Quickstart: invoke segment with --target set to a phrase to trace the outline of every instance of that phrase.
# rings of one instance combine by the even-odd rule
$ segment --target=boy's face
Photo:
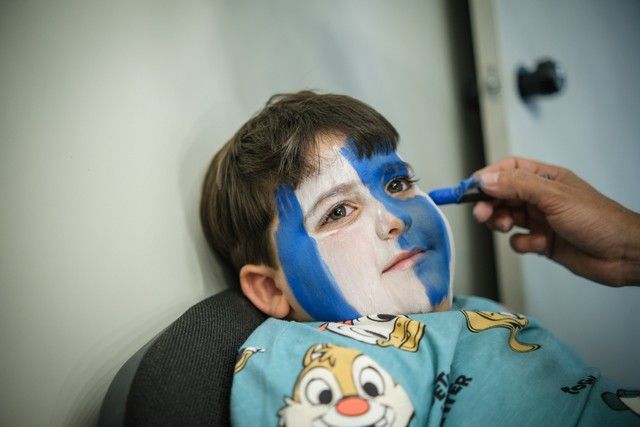
[[[325,136],[320,144],[320,166],[317,174],[306,179],[294,190],[289,187],[280,187],[275,194],[278,220],[275,236],[278,257],[290,291],[299,306],[315,320],[346,320],[369,314],[386,313],[390,314],[423,312],[450,308],[452,265],[452,248],[448,224],[439,209],[411,180],[411,168],[393,151],[375,153],[369,158],[358,158],[355,145],[336,136]]]

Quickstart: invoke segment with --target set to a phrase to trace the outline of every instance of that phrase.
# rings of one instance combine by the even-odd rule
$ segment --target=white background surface
[[[310,88],[350,94],[372,104],[396,126],[402,136],[400,153],[414,165],[423,189],[455,183],[469,172],[465,144],[478,144],[463,139],[458,90],[453,83],[452,38],[443,1],[366,2],[323,1],[207,2],[194,0],[182,2],[4,2],[0,4],[0,326],[0,425],[87,425],[95,422],[102,397],[117,368],[136,350],[193,303],[223,288],[200,233],[196,211],[202,174],[214,152],[272,93]],[[470,293],[489,269],[473,239],[468,207],[446,209],[457,240],[457,291]]]

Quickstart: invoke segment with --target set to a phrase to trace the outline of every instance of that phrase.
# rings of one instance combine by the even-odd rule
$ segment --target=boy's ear
[[[269,316],[277,318],[284,318],[289,314],[291,307],[282,289],[283,284],[279,282],[277,271],[273,268],[265,265],[246,264],[240,269],[239,276],[241,289],[244,294],[256,307]]]

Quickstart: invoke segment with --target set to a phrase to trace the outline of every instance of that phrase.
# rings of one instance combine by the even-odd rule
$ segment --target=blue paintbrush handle
[[[493,198],[482,191],[478,186],[479,184],[476,178],[472,177],[460,182],[457,186],[435,189],[429,192],[429,196],[437,205],[454,204],[493,200]]]

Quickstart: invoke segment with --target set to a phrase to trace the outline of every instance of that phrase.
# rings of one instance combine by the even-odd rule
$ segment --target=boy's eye
[[[345,218],[353,212],[354,208],[346,204],[342,203],[333,207],[325,217],[322,222],[322,225]]]
[[[398,193],[412,189],[414,181],[407,177],[399,177],[392,180],[388,183],[386,187],[386,191],[391,194]]]

